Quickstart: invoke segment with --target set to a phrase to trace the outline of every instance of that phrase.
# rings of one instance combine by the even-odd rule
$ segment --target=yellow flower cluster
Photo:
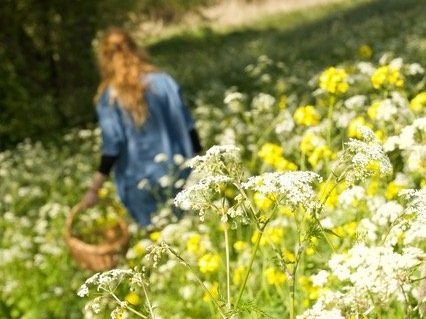
[[[336,187],[334,182],[326,181],[319,184],[318,189],[319,199],[322,203],[324,201],[326,202],[324,204],[328,207],[332,208],[336,207],[338,203],[338,199],[340,194],[346,187],[345,183],[341,183]]]
[[[404,185],[402,185],[396,182],[397,181],[392,181],[387,185],[385,193],[385,197],[389,200],[391,200],[397,197],[398,193],[404,188]]]
[[[284,234],[284,229],[280,227],[276,227],[270,226],[272,227],[267,228],[264,233],[261,239],[260,240],[260,246],[264,246],[268,244],[274,244],[278,245],[282,243],[283,242]],[[254,244],[256,243],[260,235],[258,231],[255,231],[252,236],[250,241]]]
[[[218,270],[220,262],[220,256],[217,254],[212,253],[208,253],[201,257],[199,261],[198,260],[198,265],[201,272],[205,274],[210,273],[216,272]]]
[[[157,231],[156,232],[152,232],[149,236],[150,239],[155,242],[158,242],[161,237],[161,232]]]
[[[277,269],[273,267],[268,267],[265,271],[265,276],[266,280],[269,285],[280,285],[286,282],[287,280],[287,275],[280,270]]]
[[[355,118],[349,123],[347,131],[348,137],[361,139],[362,138],[362,134],[360,130],[361,127],[370,127],[371,129],[371,124],[366,121],[364,117],[360,116],[359,116]]]
[[[279,171],[292,171],[297,170],[297,165],[283,157],[283,148],[277,144],[269,143],[265,143],[258,152],[258,156],[261,158],[263,162],[275,168]]]
[[[218,288],[219,288],[218,282],[214,282],[212,283],[206,283],[207,288],[209,292],[210,293],[205,292],[203,297],[203,301],[205,302],[209,302],[213,296],[214,299],[217,299],[219,296],[219,292]]]
[[[311,302],[312,301],[318,299],[318,298],[320,294],[320,288],[318,287],[313,286],[311,281],[309,277],[303,275],[301,276],[300,276],[298,281],[302,291],[304,291],[306,295],[306,297],[303,301],[304,306],[307,307]]]
[[[378,110],[381,104],[381,102],[379,101],[374,101],[371,106],[368,108],[367,113],[369,117],[373,120],[375,120],[377,117]]]
[[[309,156],[308,158],[308,162],[313,166],[311,167],[317,167],[321,160],[326,159],[333,159],[337,156],[336,155],[328,146],[324,145],[319,145],[321,146],[316,147]]]
[[[200,252],[201,248],[200,245],[201,241],[201,237],[199,234],[195,233],[188,238],[186,245],[187,251],[191,252],[192,253],[196,253]]]
[[[301,151],[305,154],[310,154],[317,146],[321,145],[321,140],[317,135],[310,131],[307,131],[303,136],[300,145]]]
[[[268,210],[271,206],[273,202],[271,199],[264,195],[260,193],[256,192],[253,196],[253,200],[255,204],[259,209],[264,210]]]
[[[237,285],[241,284],[243,280],[244,276],[246,272],[246,268],[245,267],[240,265],[241,266],[236,267],[233,273],[233,275],[232,279],[234,284]]]
[[[321,88],[329,93],[335,94],[339,94],[347,92],[349,86],[347,82],[347,78],[348,76],[345,70],[341,68],[330,67],[326,70],[320,75],[319,83]]]
[[[302,106],[298,108],[295,112],[293,116],[294,120],[297,124],[307,126],[311,126],[318,125],[321,119],[319,114],[312,105],[305,105],[307,106]]]
[[[248,245],[247,242],[246,242],[239,240],[240,241],[236,241],[233,246],[234,248],[237,252],[241,252],[245,250],[246,249]]]
[[[399,69],[389,66],[382,66],[377,68],[375,72],[372,74],[371,79],[372,84],[375,89],[390,88],[401,88],[404,84],[404,80],[399,70]]]
[[[410,101],[410,107],[414,112],[418,112],[422,109],[426,107],[426,92],[422,92],[418,94]]]

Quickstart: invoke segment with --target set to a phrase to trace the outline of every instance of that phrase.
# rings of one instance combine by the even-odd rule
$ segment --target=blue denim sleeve
[[[102,154],[109,156],[115,156],[119,155],[124,138],[123,131],[117,110],[116,111],[116,106],[110,106],[108,102],[108,98],[105,93],[100,99],[96,107],[98,118],[99,124],[101,129],[102,141]]]

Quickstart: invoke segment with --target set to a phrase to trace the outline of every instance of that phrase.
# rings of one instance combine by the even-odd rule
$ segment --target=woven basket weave
[[[97,271],[102,271],[114,268],[118,263],[119,259],[126,253],[128,246],[130,237],[129,235],[127,222],[121,217],[118,222],[121,231],[120,233],[120,237],[116,238],[112,241],[96,245],[87,243],[78,238],[73,236],[71,231],[73,221],[76,216],[81,210],[81,205],[79,204],[73,207],[67,218],[65,225],[65,241],[69,248],[72,256],[81,268]]]

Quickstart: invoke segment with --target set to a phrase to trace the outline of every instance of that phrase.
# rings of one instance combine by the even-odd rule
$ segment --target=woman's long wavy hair
[[[101,81],[95,99],[98,100],[105,90],[110,87],[112,91],[111,97],[117,101],[130,115],[136,125],[141,126],[146,120],[148,111],[144,96],[146,85],[141,78],[142,75],[155,70],[154,66],[149,60],[148,54],[142,48],[138,47],[136,43],[128,33],[118,28],[112,28],[105,33],[101,39],[98,58],[101,77]]]

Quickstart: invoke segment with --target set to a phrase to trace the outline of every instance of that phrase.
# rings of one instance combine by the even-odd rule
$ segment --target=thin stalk
[[[227,310],[231,310],[231,301],[230,282],[230,262],[229,245],[228,226],[229,225],[225,224],[224,231],[225,243],[226,263],[226,270],[227,290]]]
[[[173,250],[167,246],[167,250],[174,256],[186,267],[187,267],[190,272],[195,276],[195,278],[205,292],[207,294],[208,294],[213,303],[219,312],[222,318],[226,319],[227,317],[225,313],[223,311],[221,307],[218,303],[215,298],[210,291],[204,284],[198,275],[188,263],[180,256]]]
[[[152,306],[149,299],[148,294],[146,290],[145,285],[143,282],[144,281],[141,281],[141,285],[146,299],[149,311],[151,315],[152,319],[155,319],[156,318],[152,308]]]
[[[257,251],[258,251],[260,242],[263,235],[264,228],[266,227],[266,223],[265,226],[260,229],[259,230],[259,235],[255,244],[254,250],[251,257],[247,271],[244,279],[243,284],[240,289],[235,305],[235,307],[236,309],[240,301],[244,290],[247,283],[248,278],[251,271],[251,269],[255,259]]]

